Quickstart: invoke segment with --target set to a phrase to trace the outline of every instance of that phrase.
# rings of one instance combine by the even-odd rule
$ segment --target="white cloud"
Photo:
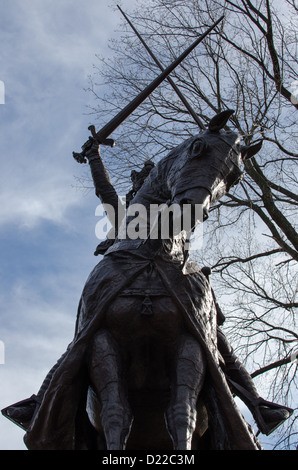
[[[35,291],[24,282],[14,286],[6,302],[1,302],[1,310],[5,309],[10,316],[5,322],[5,327],[0,328],[1,338],[5,345],[5,364],[0,366],[1,385],[0,396],[0,403],[2,408],[22,399],[30,397],[33,393],[37,393],[41,384],[47,373],[66,348],[73,331],[73,319],[63,302],[61,306],[49,304],[39,297]],[[22,439],[24,432],[1,416],[0,423],[0,449],[25,449]]]
[[[0,42],[6,46],[0,52],[4,64],[3,77],[6,87],[6,104],[1,107],[2,116],[0,144],[2,185],[0,191],[0,225],[15,222],[30,228],[45,220],[62,223],[69,208],[80,204],[81,195],[71,189],[74,174],[80,175],[81,168],[73,162],[71,154],[73,150],[77,151],[89,135],[87,128],[90,123],[83,115],[88,95],[82,90],[87,84],[87,76],[91,71],[96,52],[106,50],[108,40],[115,26],[115,13],[108,7],[109,1],[88,0],[74,4],[72,0],[63,0],[58,3],[51,0],[12,0],[4,10],[2,19],[3,27],[0,31]]]
[[[107,54],[107,43],[119,21],[120,15],[107,7],[111,2],[104,0],[58,0],[12,0],[2,3],[0,22],[0,60],[2,65],[0,77],[5,86],[5,104],[0,106],[1,133],[0,138],[0,172],[1,176],[0,197],[1,276],[0,295],[0,339],[5,345],[5,364],[0,366],[0,408],[27,397],[38,390],[45,375],[58,358],[72,338],[78,300],[88,274],[98,260],[91,255],[97,243],[94,232],[96,221],[94,214],[98,201],[93,194],[87,197],[73,189],[74,175],[80,175],[84,170],[72,159],[72,150],[78,151],[89,134],[87,128],[90,123],[84,114],[89,97],[83,90],[87,85],[87,76],[91,73],[96,53]],[[0,415],[0,449],[24,449],[22,431]],[[125,0],[122,5],[129,9],[134,4],[134,0]]]
[[[29,229],[34,229],[36,225],[45,221],[49,221],[56,224],[67,224],[67,213],[72,208],[83,204],[82,194],[71,188],[72,178],[62,178],[58,175],[46,173],[43,178],[37,174],[36,177],[36,182],[34,182],[34,174],[29,171],[23,173],[20,171],[10,179],[9,185],[3,185],[1,189],[0,198],[6,202],[0,205],[0,227],[7,224],[12,224]],[[26,181],[31,181],[31,186],[26,185]]]
[[[5,344],[5,364],[0,366],[0,409],[37,393],[46,375],[62,354],[73,337],[77,308],[81,291],[86,278],[94,263],[91,252],[88,258],[86,251],[80,246],[76,253],[71,252],[71,260],[67,251],[61,257],[61,252],[53,247],[51,251],[56,258],[50,261],[47,255],[40,261],[33,260],[32,266],[28,266],[28,273],[22,258],[18,260],[19,265],[15,269],[16,274],[10,282],[10,289],[5,289],[9,283],[4,278],[0,292],[0,309],[1,313],[0,340]],[[24,432],[0,415],[0,449],[24,449],[23,438]],[[20,268],[24,269],[26,273],[18,272]]]

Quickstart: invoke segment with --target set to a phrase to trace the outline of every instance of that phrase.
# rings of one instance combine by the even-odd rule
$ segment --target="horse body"
[[[129,436],[133,420],[137,419],[139,432],[132,435],[129,444],[135,449],[143,445],[153,448],[157,430],[163,425],[162,439],[159,435],[159,445],[170,445],[169,432],[177,449],[191,449],[191,439],[195,425],[196,403],[205,368],[202,351],[199,344],[187,331],[182,313],[162,284],[162,278],[150,264],[128,288],[123,290],[108,307],[102,327],[95,335],[92,342],[89,368],[92,385],[96,392],[88,402],[92,410],[93,423],[98,431],[102,425],[108,449],[123,449]],[[166,411],[168,415],[166,422],[162,422]],[[177,434],[181,427],[181,437]],[[159,420],[159,428],[155,424]]]
[[[150,240],[149,216],[144,223],[147,240],[117,239],[106,255],[116,258],[120,252],[127,259],[141,258],[149,260],[144,269],[107,307],[101,329],[95,334],[92,342],[89,368],[92,386],[95,391],[89,401],[91,421],[98,430],[102,428],[108,449],[124,449],[130,434],[135,414],[147,439],[155,433],[151,418],[146,424],[146,410],[148,406],[148,393],[158,403],[157,414],[164,416],[167,430],[164,434],[164,440],[171,436],[173,449],[184,450],[191,449],[193,435],[198,424],[196,420],[198,399],[204,383],[206,363],[200,342],[190,333],[185,316],[173,298],[163,276],[158,269],[159,259],[166,263],[175,263],[182,267],[185,263],[185,234],[180,233],[167,239]],[[208,216],[210,205],[221,197],[231,185],[236,183],[241,176],[241,156],[238,135],[231,132],[220,133],[207,131],[197,137],[191,138],[176,148],[152,170],[131,204],[139,204],[146,208],[147,215],[152,204],[177,203],[180,207],[201,205],[204,221]],[[141,448],[142,433],[130,439],[131,445]],[[143,403],[133,410],[136,395],[143,396]],[[132,219],[128,216],[123,222],[125,230]],[[192,220],[192,229],[200,221]],[[145,444],[150,448],[155,447],[150,441]],[[210,296],[210,290],[200,294]]]
[[[168,449],[186,450],[197,447],[198,438],[203,435],[206,428],[206,407],[201,405],[202,391],[211,377],[215,385],[213,391],[225,417],[228,430],[237,449],[256,449],[255,445],[241,416],[235,411],[233,399],[219,366],[216,336],[216,311],[209,283],[198,267],[187,259],[187,233],[173,230],[168,238],[152,236],[152,227],[146,219],[145,224],[146,236],[141,239],[118,238],[89,276],[83,291],[78,312],[76,335],[51,382],[37,415],[24,440],[30,448],[60,448],[73,448],[75,440],[76,417],[84,396],[85,368],[88,373],[88,398],[83,400],[83,412],[87,412],[91,423],[101,437],[97,447],[110,450],[131,449]],[[208,217],[209,207],[238,182],[242,175],[241,166],[244,157],[237,134],[222,130],[231,114],[228,110],[210,120],[209,129],[181,144],[153,168],[132,202],[146,208],[146,215],[152,205],[175,203],[181,207],[184,216],[184,207],[191,208],[191,229]],[[224,448],[225,433],[217,410],[212,408],[212,417],[217,432],[221,432],[221,444],[214,444],[216,448]],[[203,215],[199,221],[194,208],[199,204]],[[129,215],[123,222],[124,229],[128,228],[132,219]],[[251,150],[251,155],[260,148]]]

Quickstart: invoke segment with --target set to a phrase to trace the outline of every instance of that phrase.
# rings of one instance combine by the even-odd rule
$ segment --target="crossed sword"
[[[80,153],[73,152],[73,157],[80,163],[86,163],[87,161],[86,154],[93,144],[94,140],[99,144],[113,147],[115,144],[114,139],[108,138],[119,125],[127,119],[127,118],[166,78],[169,82],[195,121],[202,130],[206,128],[177,86],[169,76],[169,75],[194,49],[223,19],[225,15],[223,15],[201,35],[175,60],[165,69],[126,15],[118,5],[116,5],[130,26],[138,37],[161,71],[161,74],[158,76],[125,107],[100,130],[97,133],[94,124],[88,127],[92,135],[84,144]]]

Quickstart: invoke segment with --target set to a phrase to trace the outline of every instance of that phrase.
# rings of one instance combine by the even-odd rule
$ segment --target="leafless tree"
[[[218,111],[229,108],[235,110],[230,126],[237,129],[246,143],[260,139],[264,140],[263,148],[256,158],[245,163],[245,179],[214,208],[205,228],[203,250],[196,254],[199,262],[211,266],[214,274],[211,278],[216,294],[226,313],[225,330],[262,391],[273,398],[293,407],[297,406],[297,363],[293,360],[298,348],[298,335],[296,326],[298,239],[296,228],[298,198],[297,193],[297,110],[298,106],[297,33],[297,5],[295,0],[254,0],[145,0],[129,16],[165,67],[202,31],[224,13],[226,17],[214,34],[209,35],[171,76],[191,104],[202,121],[206,123]],[[183,139],[199,132],[196,124],[169,84],[165,81],[136,111],[115,134],[117,147],[111,150],[104,148],[102,155],[119,193],[129,190],[129,171],[140,167],[146,159],[157,160]],[[124,20],[118,37],[110,43],[111,55],[109,59],[100,57],[90,81],[89,89],[94,97],[94,107],[90,110],[91,118],[100,127],[153,79],[160,71]],[[276,448],[293,448],[297,439],[297,412],[285,427],[274,435]]]

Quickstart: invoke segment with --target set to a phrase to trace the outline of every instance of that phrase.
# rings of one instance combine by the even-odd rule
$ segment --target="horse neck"
[[[156,224],[160,224],[159,214],[158,210],[162,211],[166,206],[170,205],[171,199],[171,192],[167,184],[169,172],[173,163],[173,158],[164,157],[151,171],[144,183],[130,203],[131,213],[132,216],[138,209],[139,204],[146,209],[147,233],[148,237],[152,237],[152,233],[156,230]],[[172,253],[176,252],[174,257],[183,259],[183,248],[184,244],[183,240],[184,234],[182,233],[172,238],[170,237],[159,239],[160,243],[155,239],[152,241],[152,247],[157,248],[157,247],[162,248],[162,252],[172,259]],[[143,246],[144,250],[151,244],[147,239],[147,243]],[[127,226],[131,221],[129,215],[126,219]],[[178,254],[180,251],[180,257]]]
[[[171,198],[171,192],[167,184],[167,180],[168,170],[170,162],[166,156],[153,168],[140,189],[138,191],[136,195],[131,202],[131,204],[143,204],[150,211],[150,204],[159,204],[159,205],[167,203]]]

